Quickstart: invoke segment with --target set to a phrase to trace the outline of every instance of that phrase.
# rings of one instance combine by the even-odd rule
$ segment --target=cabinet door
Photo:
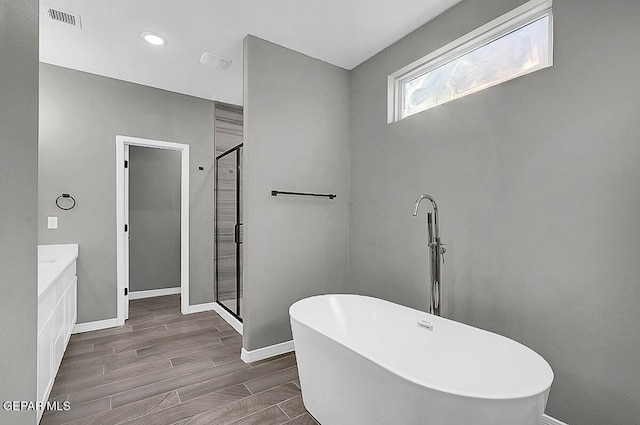
[[[52,384],[54,377],[53,373],[54,355],[54,339],[56,335],[53,320],[48,320],[45,324],[40,333],[38,339],[38,399],[42,401],[48,393],[49,386]]]
[[[58,366],[62,360],[62,357],[64,353],[65,345],[65,320],[66,314],[65,310],[66,306],[66,301],[65,294],[61,293],[58,303],[57,303],[51,319],[53,323],[53,345],[54,373],[57,372]]]
[[[76,322],[77,310],[77,277],[74,277],[73,281],[68,287],[64,297],[65,297],[65,339],[67,342],[73,330],[73,328]]]

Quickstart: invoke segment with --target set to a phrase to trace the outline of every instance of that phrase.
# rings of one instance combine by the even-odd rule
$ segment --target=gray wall
[[[213,132],[214,102],[50,65],[40,64],[40,121],[39,240],[40,244],[61,243],[79,243],[80,255],[78,262],[78,323],[116,318],[116,259],[115,136],[123,135],[189,144],[191,164],[190,175],[190,257],[190,305],[213,301],[213,169]],[[62,192],[73,194],[78,205],[71,211],[59,211],[53,201]],[[46,230],[46,218],[49,214],[59,216],[59,230]],[[205,166],[205,171],[198,171],[198,166]]]
[[[33,0],[3,0],[0,4],[0,127],[0,224],[0,322],[0,400],[36,400],[37,270],[37,218],[38,70],[38,2]],[[33,411],[9,412],[0,407],[0,423],[23,424],[34,424],[36,415]]]
[[[349,153],[348,73],[344,70],[249,35],[245,40],[244,159],[244,200],[246,207],[244,213],[244,279],[245,309],[243,346],[246,350],[252,350],[292,339],[287,308],[295,301],[314,294],[345,292],[348,272],[348,175]],[[335,193],[339,196],[333,200],[302,197],[270,196],[271,189],[308,192]]]
[[[574,425],[637,424],[640,413],[640,333],[637,328],[640,321],[640,153],[638,113],[640,58],[636,53],[640,32],[640,1],[555,0],[555,66],[429,110],[393,124],[386,125],[386,75],[522,4],[522,0],[478,0],[463,2],[351,71],[351,135],[350,292],[373,295],[425,310],[427,304],[425,227],[423,211],[417,219],[410,216],[413,203],[420,193],[431,193],[439,203],[442,241],[448,244],[444,272],[444,313],[448,317],[508,336],[533,348],[547,359],[556,373],[546,413]]]
[[[129,199],[130,275],[129,288],[130,292],[180,287],[180,240],[181,172],[181,153],[177,151],[134,146],[130,146],[129,157]]]

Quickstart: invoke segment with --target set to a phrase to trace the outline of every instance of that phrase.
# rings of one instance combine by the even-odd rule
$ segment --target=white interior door
[[[124,174],[124,230],[125,234],[124,253],[125,276],[124,283],[124,319],[128,320],[129,302],[129,271],[130,267],[129,262],[130,243],[129,220],[129,144],[124,144],[124,157],[125,161]]]

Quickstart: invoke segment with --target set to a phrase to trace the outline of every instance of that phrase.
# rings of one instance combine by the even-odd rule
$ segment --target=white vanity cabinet
[[[56,375],[77,318],[77,287],[76,262],[78,255],[78,244],[66,244],[64,245],[42,245],[38,247],[38,333],[37,364],[37,397],[39,401],[47,402]],[[38,421],[44,412],[39,410],[38,415]]]

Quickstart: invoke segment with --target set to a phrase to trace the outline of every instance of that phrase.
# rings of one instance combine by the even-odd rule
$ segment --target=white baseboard
[[[246,363],[250,363],[265,359],[290,352],[294,350],[294,341],[290,340],[285,342],[261,348],[255,350],[247,351],[243,346],[241,353],[241,359]]]
[[[180,294],[181,292],[181,287],[177,286],[179,287],[165,288],[152,290],[136,291],[129,292],[129,300],[133,300],[140,299],[156,297],[169,295]]]
[[[88,322],[77,324],[73,327],[72,334],[82,333],[97,330],[105,329],[114,327],[121,326],[121,323],[119,323],[117,317],[112,319],[107,319],[98,321]]]
[[[214,303],[213,310],[219,315],[231,326],[241,335],[243,334],[243,324],[231,314],[217,303]]]
[[[210,302],[212,303],[208,303],[193,305],[187,305],[186,307],[186,311],[181,312],[184,314],[190,314],[214,310],[216,302]]]
[[[565,423],[556,419],[545,414],[541,419],[540,424],[541,425],[569,425]]]

